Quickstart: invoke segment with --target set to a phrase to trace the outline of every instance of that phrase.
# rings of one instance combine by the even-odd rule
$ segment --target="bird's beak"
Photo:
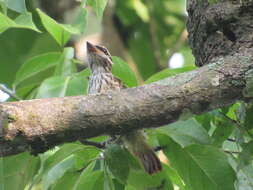
[[[97,52],[97,49],[94,45],[87,41],[87,48],[88,52]]]

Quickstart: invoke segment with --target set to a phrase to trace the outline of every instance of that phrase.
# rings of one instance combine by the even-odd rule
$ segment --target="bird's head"
[[[87,42],[87,53],[89,66],[93,74],[94,73],[111,72],[112,68],[112,64],[113,64],[111,56],[109,52],[105,47],[97,45],[94,45],[89,42]]]

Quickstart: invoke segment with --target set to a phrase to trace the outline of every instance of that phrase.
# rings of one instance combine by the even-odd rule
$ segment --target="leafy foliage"
[[[249,190],[253,189],[253,132],[252,117],[253,107],[251,103],[238,102],[232,106],[220,109],[171,124],[148,132],[152,144],[163,147],[164,156],[163,171],[152,176],[147,175],[137,160],[123,147],[117,144],[110,144],[105,151],[76,142],[64,144],[37,156],[32,156],[26,153],[0,159],[0,189],[13,190],[25,189],[30,190],[77,190],[81,189],[94,190],[149,190],[153,189],[168,190],[222,190]],[[92,24],[86,22],[90,6],[97,16],[102,19],[107,0],[82,0],[77,9],[78,13],[71,24],[59,23],[40,9],[29,5],[29,1],[0,0],[0,81],[13,90],[20,99],[60,97],[86,94],[90,72],[88,68],[78,71],[73,48],[65,46],[73,36],[83,34],[86,27]],[[194,59],[185,40],[183,40],[185,28],[184,0],[168,1],[170,0],[157,1],[126,0],[115,2],[115,16],[120,24],[119,31],[137,67],[142,79],[148,84],[177,74],[195,69],[193,65]],[[137,77],[128,64],[118,57],[113,57],[113,74],[122,80],[125,86],[130,87],[138,86]],[[167,69],[168,57],[172,56],[174,52],[180,52],[186,61],[182,68],[172,69]],[[94,139],[99,142],[104,141],[104,136]],[[8,101],[14,101],[11,97]]]

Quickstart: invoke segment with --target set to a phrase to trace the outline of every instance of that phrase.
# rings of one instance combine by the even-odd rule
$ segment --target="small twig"
[[[101,159],[98,157],[90,160],[89,161],[84,167],[83,167],[77,170],[78,174],[79,173],[86,169],[89,165],[90,163],[91,165],[91,162]]]
[[[222,150],[226,153],[231,154],[239,154],[241,152],[235,151]]]
[[[232,119],[222,112],[218,112],[228,120],[234,124],[236,124],[234,125],[240,129],[242,128],[239,122],[233,119]]]
[[[20,101],[18,100],[22,100],[22,99],[18,97],[15,93],[16,92],[14,92],[6,87],[2,84],[0,84],[0,90],[7,94],[11,97],[14,98],[14,99]]]
[[[227,141],[234,142],[238,142],[234,139],[228,138]]]
[[[164,149],[165,147],[160,146],[156,146],[156,148],[155,146],[153,150],[156,152],[157,152]]]
[[[82,144],[94,146],[100,149],[105,149],[106,147],[106,142],[108,141],[102,142],[97,142],[91,141],[80,139],[79,140]]]

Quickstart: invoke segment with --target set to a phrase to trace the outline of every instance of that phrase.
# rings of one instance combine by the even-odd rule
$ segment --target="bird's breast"
[[[120,90],[122,87],[121,81],[113,76],[111,73],[101,73],[97,74],[92,74],[89,79],[88,90],[88,94],[92,94],[101,93],[107,92],[111,90]]]

